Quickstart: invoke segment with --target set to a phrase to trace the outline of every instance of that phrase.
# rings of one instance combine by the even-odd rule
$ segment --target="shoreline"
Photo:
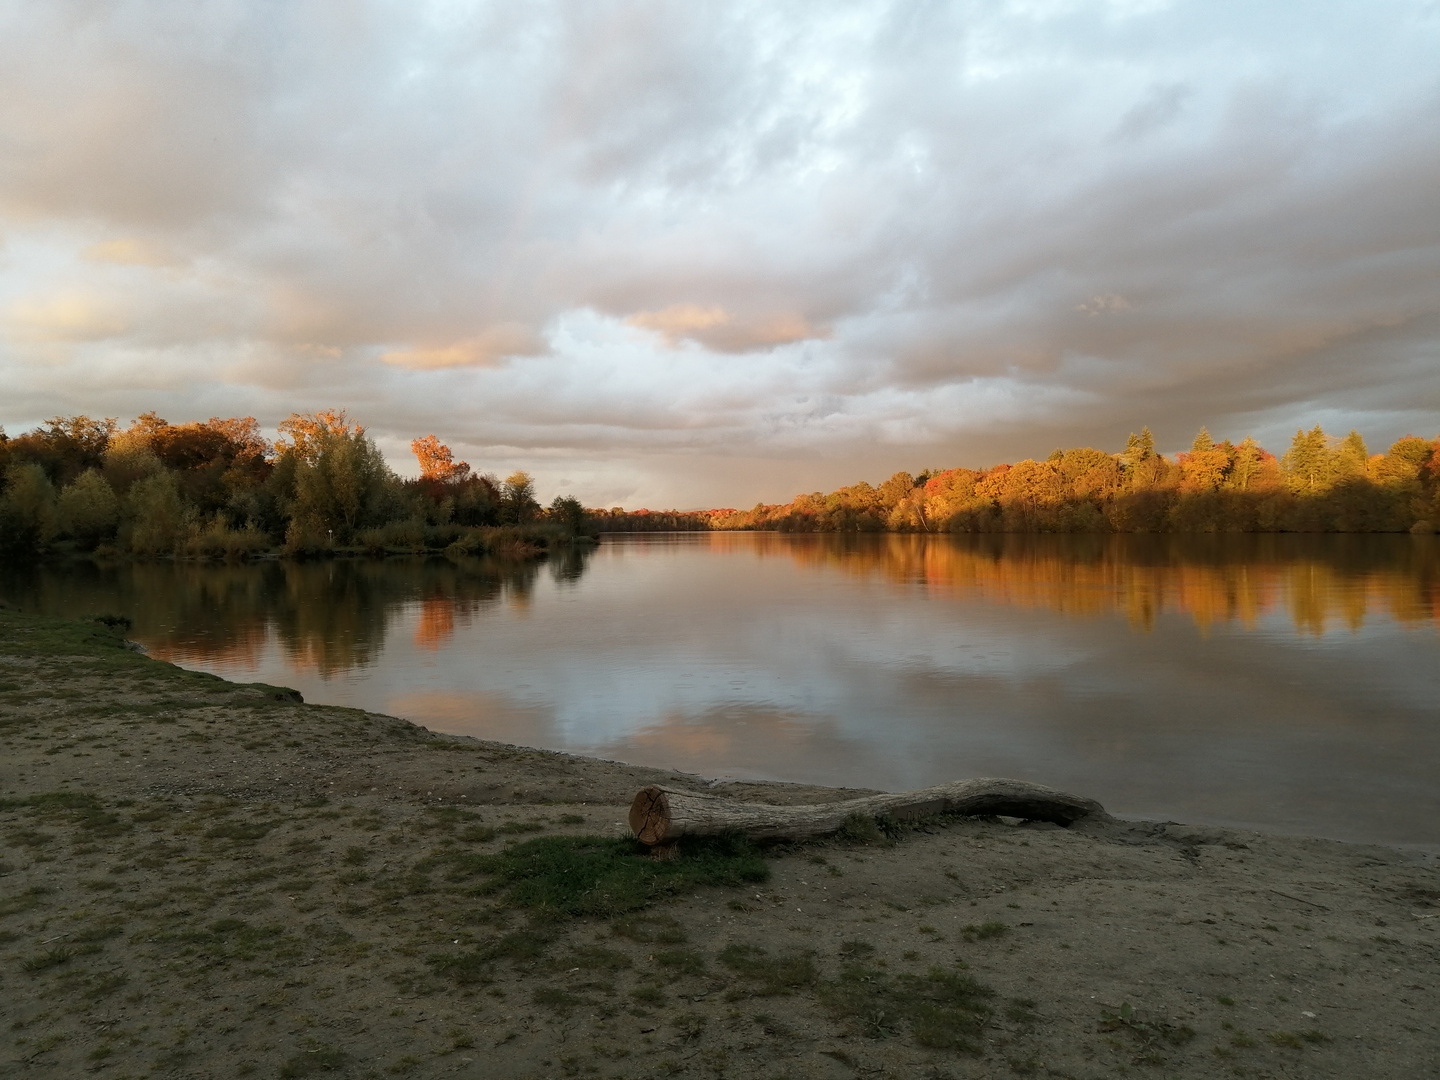
[[[1440,993],[1440,865],[1430,853],[1228,828],[1109,818],[1062,828],[964,817],[758,852],[672,890],[641,859],[624,865],[649,875],[641,907],[532,908],[504,869],[528,851],[583,853],[619,843],[631,794],[655,781],[750,801],[829,802],[861,791],[749,781],[713,783],[685,774],[440,734],[379,713],[287,701],[282,688],[235,684],[127,651],[107,627],[19,615],[4,608],[0,617],[0,997],[10,1033],[0,1064],[27,1075],[181,1076],[790,1077],[917,1076],[1422,1077],[1440,1056],[1432,1009]],[[687,873],[705,858],[692,851],[674,862]]]

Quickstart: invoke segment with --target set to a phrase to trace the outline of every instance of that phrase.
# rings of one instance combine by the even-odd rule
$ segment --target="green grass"
[[[351,1060],[350,1055],[332,1047],[323,1047],[314,1050],[298,1053],[287,1060],[280,1070],[278,1075],[284,1080],[295,1080],[324,1072],[330,1072],[345,1067]]]
[[[557,935],[560,922],[577,917],[611,917],[638,911],[660,900],[706,885],[736,886],[766,880],[770,869],[747,842],[725,838],[686,845],[677,859],[653,860],[635,840],[559,836],[539,838],[512,845],[500,853],[443,852],[419,863],[417,872],[447,866],[451,882],[478,875],[487,878],[476,892],[497,896],[501,906],[529,911],[533,921],[527,929],[510,932],[460,953],[436,954],[427,959],[432,969],[463,984],[483,984],[493,980],[495,964],[505,960],[521,964],[537,960]]]
[[[978,925],[968,924],[962,928],[962,934],[967,941],[984,940],[1002,936],[1009,932],[1010,927],[1003,922],[991,920]]]
[[[480,874],[489,878],[481,891],[499,895],[507,906],[525,909],[546,917],[613,916],[641,910],[659,900],[704,886],[738,886],[768,880],[769,867],[752,846],[741,839],[722,838],[686,845],[678,858],[656,861],[634,840],[580,836],[553,836],[517,843],[495,854],[441,853],[428,862],[448,865],[451,882]]]
[[[782,994],[813,984],[818,976],[813,954],[807,951],[791,950],[773,956],[759,946],[736,943],[728,946],[718,954],[721,963],[739,975],[757,984],[757,993],[763,996]]]
[[[706,965],[703,956],[691,950],[683,949],[658,950],[654,955],[654,959],[657,964],[678,974],[687,975],[699,975],[704,973]]]
[[[36,974],[65,963],[74,958],[75,951],[65,946],[55,946],[43,953],[25,959],[21,964],[21,969],[28,974]]]
[[[845,963],[837,980],[821,986],[819,997],[836,1017],[853,1021],[868,1038],[887,1038],[907,1031],[922,1046],[976,1053],[980,1052],[980,1034],[992,1011],[989,1001],[995,992],[966,974],[933,967],[923,976],[907,974],[892,975],[880,969],[859,963]]]

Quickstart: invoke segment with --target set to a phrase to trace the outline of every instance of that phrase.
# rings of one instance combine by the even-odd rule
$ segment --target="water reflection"
[[[576,552],[548,564],[502,562],[486,559],[393,559],[381,561],[264,562],[237,565],[172,562],[69,565],[13,568],[0,577],[0,590],[9,602],[25,609],[76,617],[118,612],[132,619],[134,637],[159,659],[229,671],[255,670],[268,645],[278,645],[291,669],[327,678],[375,665],[385,650],[387,635],[398,612],[414,605],[420,613],[412,635],[416,647],[438,652],[480,613],[501,603],[524,608],[542,572],[558,582],[573,583],[583,574],[585,554]]]
[[[758,544],[761,551],[787,554],[806,565],[832,566],[852,574],[879,577],[898,584],[922,585],[938,593],[959,592],[1001,605],[1044,609],[1071,617],[1123,612],[1133,628],[1150,632],[1162,611],[1184,613],[1203,629],[1221,621],[1253,628],[1264,614],[1284,609],[1299,632],[1319,635],[1336,628],[1360,629],[1367,614],[1383,612],[1402,623],[1435,623],[1440,616],[1440,546],[1430,537],[1349,535],[1057,536],[997,534],[948,538],[888,535],[817,544],[781,534],[765,534]]]
[[[1012,775],[1082,791],[1120,812],[1239,823],[1349,838],[1439,845],[1440,679],[1440,544],[1434,537],[783,536],[768,533],[611,537],[593,554],[522,566],[428,559],[225,567],[184,564],[48,567],[0,580],[0,596],[32,609],[75,615],[124,612],[154,654],[225,675],[296,686],[308,699],[399,714],[441,730],[700,772],[898,789],[974,775]]]

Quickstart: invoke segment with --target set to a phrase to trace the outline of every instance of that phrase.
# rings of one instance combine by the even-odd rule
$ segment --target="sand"
[[[0,613],[0,1076],[33,1077],[667,1077],[1440,1077],[1440,867],[1429,853],[1166,823],[1091,819],[1069,829],[994,819],[937,819],[885,835],[770,849],[767,881],[699,888],[636,913],[545,921],[449,866],[543,836],[621,836],[633,792],[655,781],[759,802],[796,803],[851,797],[859,792],[769,784],[712,785],[697,777],[441,735],[388,716],[302,704],[281,693],[187,672],[124,650],[107,630]]]

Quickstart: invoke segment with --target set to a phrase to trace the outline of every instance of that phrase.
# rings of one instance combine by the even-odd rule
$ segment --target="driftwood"
[[[720,797],[649,785],[637,793],[628,812],[631,829],[642,842],[651,846],[669,844],[685,836],[705,836],[737,831],[754,839],[795,840],[819,837],[839,831],[851,817],[906,819],[942,814],[999,815],[1051,822],[1066,826],[1088,815],[1104,811],[1097,801],[1014,779],[969,779],[903,793],[876,795],[827,804],[787,806],[737,802]]]

